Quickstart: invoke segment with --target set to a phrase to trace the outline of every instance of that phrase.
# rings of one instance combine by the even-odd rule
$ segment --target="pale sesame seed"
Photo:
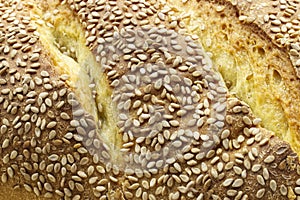
[[[265,189],[263,188],[261,189],[259,189],[256,194],[256,198],[262,198],[263,197],[265,193]]]

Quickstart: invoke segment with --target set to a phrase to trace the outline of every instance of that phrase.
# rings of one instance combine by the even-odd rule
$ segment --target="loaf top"
[[[233,20],[257,41],[275,48],[265,50],[268,56],[278,54],[283,63],[288,63],[289,58],[283,49],[273,44],[258,26],[243,24],[244,18],[226,15],[243,9],[224,1],[177,2],[151,1],[71,1],[57,1],[5,1],[0,4],[1,18],[1,59],[0,76],[1,92],[0,103],[1,185],[2,189],[11,188],[17,191],[5,194],[14,196],[21,191],[26,191],[42,198],[61,199],[278,199],[296,199],[300,190],[298,157],[291,146],[260,125],[261,120],[253,114],[249,105],[236,97],[230,89],[233,84],[223,80],[228,60],[223,66],[216,66],[218,59],[226,50],[223,45],[220,52],[207,52],[209,44],[201,42],[201,31],[193,35],[193,24],[195,19],[208,8],[206,15]],[[292,89],[298,83],[289,83],[286,79],[296,74],[292,65],[273,67],[282,78],[280,87],[290,89],[286,95],[291,99],[298,93]],[[281,113],[288,113],[288,102],[277,100],[284,105]],[[288,128],[297,118],[292,116],[285,120]],[[190,17],[179,9],[188,8],[195,14]],[[241,41],[236,49],[229,49],[237,54],[245,44]],[[25,193],[20,198],[31,198],[30,194]],[[216,20],[215,28],[206,30],[219,30]],[[224,33],[231,28],[224,27]],[[245,58],[242,54],[236,57]]]

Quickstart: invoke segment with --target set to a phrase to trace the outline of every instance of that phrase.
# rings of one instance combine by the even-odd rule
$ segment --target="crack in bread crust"
[[[266,9],[255,10],[259,8],[260,2],[252,3],[253,10],[249,9],[251,5],[240,0],[238,6],[233,6],[226,1],[216,1],[212,3],[204,1],[189,1],[189,3],[180,5],[178,0],[178,9],[186,6],[190,9],[189,16],[185,21],[189,33],[198,35],[205,50],[212,53],[211,57],[214,63],[218,68],[227,83],[230,93],[249,104],[254,114],[262,119],[262,126],[274,132],[277,136],[290,143],[295,151],[299,153],[299,147],[297,142],[299,139],[299,107],[293,105],[299,104],[299,83],[294,66],[289,55],[289,47],[279,47],[269,34],[269,27],[265,24],[261,24],[262,17],[261,12],[267,12],[270,10],[266,3]],[[254,16],[258,16],[255,21],[247,20],[243,17],[253,18]],[[178,15],[184,11],[179,10]],[[289,20],[293,21],[294,17]],[[194,7],[197,7],[194,12]],[[238,17],[231,17],[234,15]]]

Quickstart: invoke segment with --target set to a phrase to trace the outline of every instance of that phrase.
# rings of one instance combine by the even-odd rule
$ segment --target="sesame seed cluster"
[[[59,1],[60,5],[74,12],[74,20],[78,19],[85,31],[86,45],[94,55],[103,74],[107,79],[112,92],[110,98],[118,117],[114,121],[119,130],[114,134],[122,140],[122,145],[108,144],[103,134],[107,120],[102,114],[97,122],[95,116],[87,112],[76,96],[75,88],[70,87],[70,74],[59,74],[40,37],[39,29],[29,15],[31,9],[36,8],[33,3],[14,0],[0,3],[1,53],[0,82],[1,86],[0,109],[1,118],[0,127],[1,182],[3,187],[7,185],[16,189],[23,188],[41,198],[58,199],[152,199],[198,199],[300,199],[300,168],[297,155],[293,152],[288,144],[280,140],[270,132],[260,127],[260,119],[254,117],[248,105],[237,99],[228,97],[225,84],[207,55],[197,41],[198,37],[185,34],[184,25],[181,18],[175,16],[164,1],[114,1],[110,0],[88,1],[77,0]],[[76,51],[67,48],[55,41],[57,47],[63,53],[76,60]],[[106,87],[93,80],[89,89]],[[97,108],[100,114],[109,109],[100,104]],[[47,25],[55,30],[54,24],[49,21]],[[98,90],[92,92],[95,99]],[[60,10],[54,10],[52,14],[57,14]]]

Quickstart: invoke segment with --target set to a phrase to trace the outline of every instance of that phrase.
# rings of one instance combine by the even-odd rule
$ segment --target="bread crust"
[[[4,54],[0,70],[1,80],[1,102],[0,113],[1,143],[0,160],[2,185],[0,192],[5,193],[7,187],[15,187],[14,192],[7,192],[12,198],[31,199],[31,195],[19,191],[27,191],[42,198],[59,199],[229,199],[235,198],[246,199],[297,199],[300,192],[299,181],[300,168],[297,154],[291,149],[290,145],[260,126],[260,120],[254,116],[249,105],[227,93],[222,80],[211,64],[209,59],[201,46],[197,45],[195,37],[187,36],[180,18],[170,9],[171,5],[163,2],[140,2],[134,1],[99,1],[97,5],[92,1],[57,1],[2,3],[0,7],[4,12],[0,19],[4,38],[1,43]],[[72,22],[65,24],[65,35],[53,31],[62,18],[56,17],[60,11],[63,16],[73,17],[75,25],[81,24],[79,30],[85,29],[86,44],[82,43],[77,34],[74,40],[66,40],[73,35],[67,30]],[[78,53],[85,52],[58,44],[51,40],[60,36],[68,42],[79,43],[79,48],[89,47],[99,65],[91,66],[95,62],[85,60],[81,61]],[[291,65],[284,68],[276,68],[289,89],[297,85],[294,70]],[[172,93],[178,82],[185,87],[186,102],[196,101],[188,107],[178,99],[185,95]],[[235,7],[226,2],[208,2],[214,5],[223,6],[225,11],[236,12],[242,9],[242,4]],[[263,32],[256,24],[248,25],[242,25],[266,40],[269,34]],[[133,80],[137,82],[134,73],[146,80],[146,84],[132,88],[128,83]],[[75,96],[80,93],[95,95],[106,87],[116,88],[112,91],[108,90],[99,97]],[[86,80],[91,81],[87,86],[91,88],[89,92],[81,91],[79,84]],[[114,115],[106,115],[110,110],[109,103],[120,110],[113,120]],[[100,84],[96,80],[92,81],[96,72],[108,81]],[[119,132],[105,132],[110,126],[109,120],[113,121]],[[297,123],[297,109],[294,116],[287,116],[290,124]],[[183,107],[189,110],[194,105],[200,108],[194,113],[188,113]],[[278,46],[281,57],[287,57],[287,52]],[[157,108],[164,111],[153,116],[149,115]],[[119,58],[114,53],[125,49],[125,53]],[[289,90],[291,100],[298,92]],[[292,103],[290,99],[285,102],[286,110]],[[38,33],[52,34],[53,38],[48,38]],[[126,18],[116,18],[125,11]],[[163,74],[161,80],[157,76],[156,71]],[[121,140],[120,146],[112,135]],[[146,129],[133,129],[143,125]],[[145,104],[139,111],[138,104]],[[21,47],[30,44],[27,50]],[[128,116],[137,121],[128,121]],[[141,40],[145,46],[138,46]],[[108,96],[112,102],[105,102]],[[166,85],[159,84],[162,79]],[[96,67],[104,67],[98,71]],[[288,109],[285,113],[293,113]],[[86,112],[89,109],[96,112]],[[67,66],[74,64],[74,68]],[[135,49],[133,44],[140,48]],[[77,64],[80,70],[76,71]]]

